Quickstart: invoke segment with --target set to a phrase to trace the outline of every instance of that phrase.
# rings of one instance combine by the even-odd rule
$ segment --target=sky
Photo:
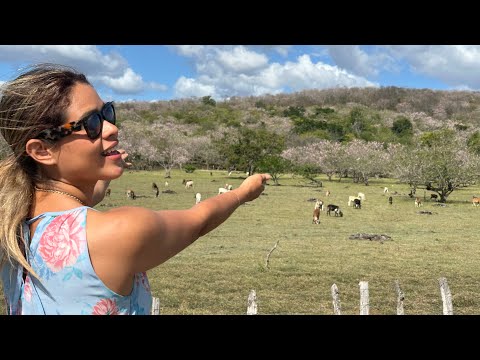
[[[380,87],[427,88],[435,90],[480,90],[480,46],[476,45],[222,45],[101,45],[0,45],[0,85],[18,75],[18,71],[31,64],[42,62],[58,63],[75,67],[86,75],[104,101],[152,101],[209,96],[220,102],[234,96],[257,96],[269,94],[290,93],[310,89],[325,89],[343,87]]]

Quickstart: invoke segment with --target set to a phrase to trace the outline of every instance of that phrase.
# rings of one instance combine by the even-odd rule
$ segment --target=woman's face
[[[59,140],[55,153],[57,160],[56,176],[61,178],[57,180],[62,180],[77,186],[88,185],[93,185],[99,180],[109,180],[117,178],[122,174],[124,169],[123,162],[120,154],[111,151],[117,148],[118,142],[118,128],[114,125],[104,120],[102,134],[97,138],[92,140],[87,135],[84,129],[73,133]],[[73,87],[71,95],[71,103],[67,110],[67,119],[66,123],[82,119],[85,115],[94,111],[99,111],[104,104],[93,87],[89,85],[79,83]]]

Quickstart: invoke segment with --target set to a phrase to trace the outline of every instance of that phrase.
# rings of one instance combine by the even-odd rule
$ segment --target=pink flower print
[[[24,287],[24,297],[27,302],[31,302],[32,292],[32,286],[30,276],[27,276],[25,280]]]
[[[22,309],[22,303],[20,297],[17,303],[17,307],[16,310],[15,315],[21,315],[23,314]]]
[[[48,226],[44,232],[39,242],[39,246],[38,250],[41,256],[49,268],[54,272],[58,272],[67,266],[73,265],[80,254],[85,237],[85,230],[81,225],[81,223],[74,214],[67,214],[65,215],[56,217]]]
[[[93,308],[92,315],[119,315],[119,310],[115,301],[111,299],[101,299]]]
[[[137,286],[141,285],[148,291],[150,291],[150,288],[146,272],[142,272],[140,273],[136,273],[135,276],[135,281]]]

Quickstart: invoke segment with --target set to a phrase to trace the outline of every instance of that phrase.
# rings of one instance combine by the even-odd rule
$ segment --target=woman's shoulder
[[[119,207],[116,207],[106,210],[101,211],[95,208],[90,208],[89,217],[96,217],[100,218],[104,220],[113,220],[117,219],[126,220],[139,220],[138,216],[146,216],[155,214],[155,211],[147,208],[134,206],[123,206]]]
[[[107,233],[114,231],[121,233],[129,232],[135,229],[137,230],[143,226],[145,226],[158,216],[155,211],[144,207],[126,206],[122,206],[103,211],[99,211],[95,209],[91,209],[88,214],[87,226],[91,226],[96,229],[102,229]]]

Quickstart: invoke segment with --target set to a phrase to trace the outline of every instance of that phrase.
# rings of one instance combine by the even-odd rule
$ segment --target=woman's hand
[[[242,193],[238,194],[242,197],[242,202],[251,201],[255,199],[264,191],[266,182],[271,179],[271,175],[267,173],[261,174],[255,174],[248,177],[241,184],[238,189]]]
[[[120,149],[117,151],[121,154],[124,165],[124,168],[129,168],[134,165],[130,162],[127,162],[126,159],[128,157],[128,153],[124,149]]]

